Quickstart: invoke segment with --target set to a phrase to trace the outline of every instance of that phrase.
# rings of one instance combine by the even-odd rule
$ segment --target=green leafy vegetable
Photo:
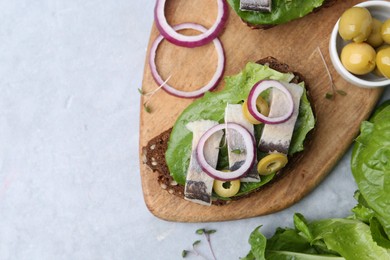
[[[298,18],[300,18],[312,12],[316,8],[322,6],[324,0],[293,0],[295,1],[287,0],[272,0],[272,9],[271,13],[251,11],[240,11],[240,0],[228,0],[228,2],[238,15],[245,21],[251,24],[256,25],[260,24],[271,25],[282,24]]]
[[[382,226],[379,222],[374,216],[373,218],[371,218],[369,223],[372,236],[375,242],[380,246],[385,248],[390,249],[390,242],[386,235],[384,230]]]
[[[242,259],[248,260],[251,259],[265,260],[265,251],[267,239],[265,237],[259,230],[262,226],[258,226],[251,234],[249,240],[249,244],[251,245],[251,249],[250,253],[247,257]]]
[[[245,100],[254,84],[260,80],[267,79],[273,79],[281,81],[288,82],[293,78],[293,74],[285,74],[271,69],[267,66],[260,65],[255,63],[248,63],[242,72],[236,75],[225,78],[225,88],[218,92],[208,92],[201,98],[196,100],[184,110],[176,122],[173,128],[166,153],[166,159],[169,170],[174,179],[180,184],[184,185],[191,154],[192,142],[192,133],[185,127],[189,122],[203,119],[223,122],[226,104],[237,104]],[[297,122],[297,126],[294,132],[289,153],[291,154],[303,150],[303,142],[307,133],[314,127],[315,119],[306,95],[304,95],[301,100],[300,111]],[[260,187],[272,179],[273,175],[262,179],[261,183],[243,183],[237,196],[243,195]],[[226,158],[220,156],[218,167],[222,168],[228,164]],[[220,148],[220,155],[226,155],[228,150]]]
[[[207,242],[209,246],[210,251],[213,257],[213,259],[216,259],[211,243],[210,235],[216,232],[216,230],[214,229],[210,229],[210,230],[203,228],[195,230],[197,231],[194,232],[199,235],[204,235],[206,238]],[[197,240],[192,243],[192,250],[183,250],[182,253],[182,257],[184,258],[189,254],[193,254],[197,256],[199,256],[205,259],[208,259],[200,253],[197,249],[197,244],[198,246],[201,242],[201,240]]]
[[[150,107],[145,103],[144,105],[143,103],[143,106],[145,110],[147,113],[151,113],[152,112]]]
[[[361,221],[348,219],[330,219],[326,220],[322,220],[313,222],[310,227],[316,239],[323,239],[328,248],[337,252],[347,259],[355,260],[382,259],[390,259],[390,255],[387,250],[377,245],[373,239],[371,234],[370,227]]]
[[[272,238],[266,239],[257,228],[251,233],[249,241],[251,249],[244,259],[248,260],[265,259],[290,260],[319,259],[373,260],[390,260],[390,254],[389,226],[390,220],[390,185],[390,100],[377,109],[369,122],[362,122],[360,135],[356,140],[352,156],[351,164],[354,177],[359,189],[354,196],[359,204],[352,209],[353,215],[343,219],[327,219],[314,221],[310,223],[300,214],[294,214],[294,228],[278,228]]]
[[[239,149],[235,149],[230,151],[233,153],[238,154],[243,154],[241,153],[245,152],[245,150]]]
[[[278,228],[275,233],[270,239],[266,239],[264,235],[259,230],[261,226],[256,228],[251,234],[249,240],[249,244],[251,245],[251,249],[247,256],[242,259],[247,260],[254,260],[267,259],[284,260],[282,259],[291,260],[308,260],[321,259],[325,260],[330,259],[334,260],[345,259],[332,251],[325,248],[326,246],[323,241],[308,239],[307,234],[303,234],[299,229],[303,229],[311,234],[312,232],[301,214],[296,214],[294,217],[295,228]]]
[[[315,221],[308,224],[301,214],[296,214],[294,217],[295,229],[277,229],[276,233],[270,239],[266,239],[259,231],[259,227],[252,232],[249,239],[251,250],[244,259],[254,259],[258,260],[263,259],[298,259],[330,259],[365,260],[377,259],[378,260],[390,259],[390,253],[384,248],[378,245],[372,237],[370,227],[366,224],[358,220],[348,219],[330,219]]]
[[[382,225],[388,237],[390,236],[390,147],[390,100],[378,108],[376,112],[369,121],[366,121],[361,124],[361,134],[356,140],[352,154],[351,166],[352,172],[360,192],[367,204],[366,208],[372,209],[375,216]]]

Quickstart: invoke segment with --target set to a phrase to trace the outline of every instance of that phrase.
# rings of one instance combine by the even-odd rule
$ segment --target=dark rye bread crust
[[[241,19],[246,25],[253,29],[261,29],[266,30],[274,27],[278,25],[264,24],[252,24]],[[319,7],[314,9],[312,13],[315,13],[324,8],[330,7],[330,6],[334,5],[337,0],[325,0],[322,6]]]
[[[169,139],[172,128],[170,128],[150,140],[145,147],[142,148],[142,155],[143,163],[152,169],[153,172],[157,173],[157,181],[161,188],[174,195],[184,198],[184,186],[178,184],[170,174],[165,158],[165,153],[167,149]],[[268,66],[273,69],[283,73],[292,73],[296,76],[290,81],[293,83],[298,83],[304,81],[302,74],[293,71],[287,64],[283,63],[272,57],[266,57],[256,62],[256,63]],[[286,170],[293,167],[300,157],[299,154],[292,157],[287,165]],[[211,203],[214,205],[223,205],[229,203],[230,201],[216,199]],[[277,179],[276,176],[272,182],[266,185],[271,185]],[[253,191],[252,193],[242,197],[247,197],[254,193]],[[308,135],[305,142],[310,139]],[[240,198],[235,197],[235,200]],[[280,176],[284,174],[277,174]],[[307,90],[307,83],[306,85],[305,84]]]

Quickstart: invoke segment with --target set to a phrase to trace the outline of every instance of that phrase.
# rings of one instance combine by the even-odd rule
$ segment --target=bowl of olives
[[[390,86],[390,2],[384,1],[368,1],[359,4],[348,9],[344,12],[334,27],[330,39],[329,48],[331,60],[337,72],[347,81],[359,87],[372,88],[379,87]]]

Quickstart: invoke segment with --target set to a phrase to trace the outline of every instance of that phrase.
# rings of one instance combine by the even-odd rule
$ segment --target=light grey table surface
[[[350,152],[346,154],[320,186],[297,204],[276,214],[248,219],[215,223],[178,223],[163,221],[153,216],[145,206],[142,193],[138,158],[139,118],[139,95],[137,88],[141,86],[147,45],[152,24],[154,1],[52,0],[17,0],[13,1],[0,1],[0,245],[0,259],[181,259],[182,249],[190,249],[192,242],[202,237],[193,233],[200,227],[218,230],[211,236],[217,259],[237,259],[248,252],[249,246],[247,242],[250,232],[259,225],[263,225],[262,231],[269,237],[278,226],[291,226],[293,212],[301,212],[309,219],[347,216],[355,203],[352,196],[356,188],[349,166]],[[390,87],[385,91],[382,101],[390,98]],[[207,255],[206,244],[204,240],[199,249]]]

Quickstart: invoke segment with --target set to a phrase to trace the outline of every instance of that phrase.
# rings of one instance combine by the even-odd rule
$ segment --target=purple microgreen
[[[207,240],[210,250],[212,254],[213,258],[213,259],[217,260],[216,259],[213,248],[212,247],[211,243],[210,234],[212,234],[216,232],[216,230],[207,230],[203,228],[204,229],[200,229],[196,230],[196,233],[201,235],[204,234]]]
[[[213,229],[209,230],[202,228],[201,229],[197,229],[195,232],[196,234],[203,235],[205,236],[210,250],[214,260],[216,260],[216,259],[211,243],[210,235],[216,232],[217,231]],[[205,259],[208,259],[200,253],[196,248],[197,245],[201,243],[201,240],[197,240],[193,242],[192,247],[194,249],[190,250],[183,250],[182,252],[182,256],[183,258],[187,256],[190,253],[194,254]]]
[[[198,240],[194,242],[193,242],[192,246],[192,250],[183,250],[182,253],[182,257],[184,258],[189,254],[193,254],[202,258],[206,260],[208,259],[200,253],[196,248],[196,244],[197,245],[202,241]]]

